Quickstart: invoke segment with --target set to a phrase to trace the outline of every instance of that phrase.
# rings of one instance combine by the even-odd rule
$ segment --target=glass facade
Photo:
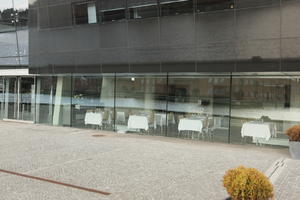
[[[178,136],[207,139],[210,140],[227,142],[229,133],[229,116],[230,94],[230,75],[214,74],[192,74],[188,75],[180,74],[174,75],[170,74],[168,84],[168,112],[169,120],[168,135],[173,136],[179,135]],[[194,124],[200,124],[199,128],[192,127]]]
[[[36,114],[35,119],[36,123],[52,125],[53,121],[54,99],[55,96],[57,77],[49,76],[41,76],[36,78]]]
[[[100,128],[104,130],[113,130],[114,124],[114,85],[115,83],[114,76],[92,76],[89,75],[85,76],[74,76],[72,80],[72,126],[77,127],[95,127]],[[93,123],[92,120],[87,119],[88,115],[93,116],[98,116],[99,120],[100,120],[98,124]]]
[[[134,131],[147,133],[152,134],[165,135],[166,126],[166,122],[167,90],[167,83],[166,74],[138,74],[140,75],[133,74],[129,75],[126,74],[122,75],[118,75],[116,79],[116,130],[119,132]]]
[[[29,51],[28,47],[29,43],[28,34],[28,0],[6,0],[1,2],[0,9],[0,50],[1,48],[0,55],[0,68],[6,67],[24,67],[24,66],[28,67],[28,51]]]
[[[20,77],[0,76],[0,119],[11,119],[31,121],[44,124],[115,131],[119,133],[134,133],[231,143],[254,144],[281,146],[287,146],[287,139],[283,132],[291,126],[299,123],[300,99],[300,73],[300,29],[295,22],[300,20],[300,0],[125,0],[69,1],[45,0],[29,0],[29,11],[24,0],[7,0],[5,4],[0,4],[0,47],[5,50],[0,52],[0,68],[7,65],[14,66],[28,65],[28,32],[30,32],[30,61],[29,70],[33,77]],[[30,19],[27,31],[27,14]]]
[[[0,120],[3,119],[4,115],[4,105],[5,99],[4,86],[5,86],[4,82],[4,78],[2,77],[0,77]]]
[[[294,125],[300,123],[300,74],[295,72],[285,73],[266,72],[258,73],[248,73],[167,73],[111,74],[42,76],[30,77],[0,77],[0,107],[1,119],[10,119],[30,121],[43,124],[105,130],[121,133],[132,133],[182,138],[194,140],[202,140],[214,142],[245,144],[254,144],[283,147],[288,145],[288,140],[284,133],[285,130]]]
[[[2,104],[1,108],[2,118],[9,119],[17,120],[32,121],[35,119],[33,118],[35,111],[35,79],[32,77],[4,77],[2,84],[3,89],[2,90],[1,104]]]

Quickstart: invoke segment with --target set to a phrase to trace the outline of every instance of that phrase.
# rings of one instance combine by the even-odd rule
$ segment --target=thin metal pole
[[[167,73],[166,88],[167,86],[166,93],[166,127],[165,136],[168,136],[168,125],[169,127],[168,122],[168,109],[169,95],[169,73]]]
[[[114,125],[113,130],[116,131],[116,91],[117,77],[115,72],[114,79],[114,106],[113,111],[114,109]]]
[[[232,102],[232,81],[233,83],[232,78],[233,80],[232,71],[230,74],[230,86],[229,101],[229,122],[228,137],[228,143],[230,143],[231,139],[231,118]]]

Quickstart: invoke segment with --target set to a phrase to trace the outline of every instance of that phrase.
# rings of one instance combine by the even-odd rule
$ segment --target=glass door
[[[4,91],[5,97],[4,101],[5,111],[4,118],[9,119],[18,120],[33,121],[34,111],[35,95],[34,78],[32,77],[6,77],[4,81]]]
[[[4,81],[3,77],[0,77],[0,120],[3,119],[4,115]]]
[[[10,119],[17,119],[18,101],[18,82],[16,77],[6,77],[5,80],[5,118]]]
[[[34,105],[35,101],[34,79],[33,77],[20,77],[19,80],[20,87],[19,90],[19,99],[18,97],[19,103],[18,101],[19,107],[19,114],[18,119],[20,120],[29,121],[33,121]]]

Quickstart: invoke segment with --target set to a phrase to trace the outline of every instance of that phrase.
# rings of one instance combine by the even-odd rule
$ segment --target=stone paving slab
[[[171,200],[184,199],[190,200],[197,199],[224,199],[227,195],[222,185],[222,177],[227,169],[241,165],[257,168],[262,171],[266,171],[278,158],[289,157],[287,149],[275,149],[258,147],[251,145],[233,145],[150,136],[126,135],[93,130],[25,124],[0,121],[0,169],[8,170],[68,183],[80,186],[92,188],[112,193],[110,196],[106,196],[87,192],[48,183],[0,173],[0,199],[9,200],[13,199],[38,200],[50,199],[61,200],[75,200],[79,199],[90,200],[98,199],[127,200],[154,199]],[[92,137],[96,134],[102,134],[106,137]],[[282,190],[277,190],[278,196],[283,195]],[[288,179],[288,182],[297,181]]]
[[[278,178],[275,183],[276,193],[276,199],[279,200],[299,200],[300,198],[300,160],[294,160],[288,159],[286,162],[286,167]]]

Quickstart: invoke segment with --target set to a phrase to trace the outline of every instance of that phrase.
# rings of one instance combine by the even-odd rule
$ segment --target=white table
[[[148,131],[149,127],[148,122],[148,118],[145,116],[130,115],[128,121],[128,129],[142,129]]]
[[[85,125],[97,125],[102,126],[102,119],[103,121],[102,113],[87,112],[85,115],[84,121],[85,123]]]
[[[203,123],[201,119],[195,119],[184,118],[180,119],[178,127],[178,129],[179,133],[181,131],[193,131],[202,132],[203,124]]]
[[[249,136],[255,138],[260,138],[268,140],[266,141],[270,140],[271,136],[272,136],[272,132],[270,127],[270,123],[266,123],[250,122],[246,122],[248,123],[244,123],[242,127],[241,132],[242,137]]]

